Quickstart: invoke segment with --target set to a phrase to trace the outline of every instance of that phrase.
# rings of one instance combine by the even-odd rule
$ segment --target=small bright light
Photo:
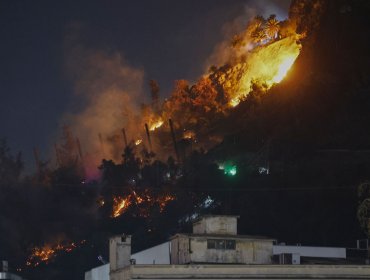
[[[231,99],[229,104],[233,107],[236,107],[240,102],[241,101],[237,98],[232,98],[234,99]]]
[[[231,167],[230,171],[229,169],[229,173],[232,177],[233,176],[236,174],[236,166],[232,166],[234,167]]]
[[[218,168],[221,170],[224,170],[224,173],[225,175],[234,176],[237,174],[237,169],[236,165],[229,164],[223,163],[225,164],[219,164]]]

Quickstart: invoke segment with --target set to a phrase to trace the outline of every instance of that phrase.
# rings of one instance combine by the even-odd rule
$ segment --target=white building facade
[[[331,280],[348,279],[370,279],[370,265],[298,265],[300,257],[333,258],[346,259],[345,248],[314,247],[274,245],[275,240],[270,238],[246,236],[237,234],[237,222],[238,216],[204,216],[194,222],[193,227],[193,233],[176,234],[169,241],[143,251],[131,255],[131,236],[117,236],[110,239],[110,264],[93,269],[85,274],[85,280],[100,280],[163,279],[281,279],[327,279]],[[273,256],[285,256],[288,255],[293,256],[292,264],[272,264]]]

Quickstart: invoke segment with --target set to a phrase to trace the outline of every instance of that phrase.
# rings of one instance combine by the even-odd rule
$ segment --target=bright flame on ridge
[[[152,131],[153,131],[158,128],[162,126],[164,122],[162,121],[164,120],[159,119],[159,120],[151,124],[150,125],[149,130]]]
[[[266,45],[259,46],[252,50],[247,59],[245,65],[239,84],[231,95],[229,100],[229,104],[232,108],[236,106],[251,92],[253,83],[259,84],[265,87],[268,91],[274,84],[279,83],[286,77],[287,73],[294,63],[300,52],[301,46],[297,41],[295,36],[291,36]],[[242,68],[239,64],[236,67]]]

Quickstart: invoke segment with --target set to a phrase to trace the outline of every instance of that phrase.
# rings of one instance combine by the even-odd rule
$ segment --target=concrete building
[[[85,280],[109,280],[110,264],[108,263],[94,268],[89,271],[85,272]]]
[[[170,242],[166,242],[150,248],[131,255],[131,263],[138,264],[136,265],[147,264],[170,264],[171,244]]]
[[[125,236],[122,240],[122,236],[117,236],[110,239],[110,259],[117,256],[121,259],[123,257],[127,258],[128,262],[114,261],[113,269],[110,267],[110,263],[99,266],[85,272],[85,280],[110,280],[109,276],[110,270],[115,270],[118,266],[121,267],[125,267],[127,263],[138,265],[159,265],[170,264],[170,242],[166,242],[158,245],[136,253],[129,256],[128,251],[128,245],[130,245],[131,240],[131,236]],[[125,253],[120,254],[118,251],[124,248]],[[121,244],[124,243],[125,245]]]
[[[346,259],[346,249],[344,248],[324,247],[302,246],[273,245],[273,256],[280,256],[279,262],[282,264],[290,263],[291,264],[301,264],[301,258],[324,259]]]
[[[139,279],[143,280],[166,279],[170,280],[175,279],[190,279],[194,280],[201,279],[216,279],[220,280],[225,279],[243,279],[258,280],[265,279],[284,280],[289,279],[293,280],[314,279],[338,280],[343,279],[351,280],[364,279],[369,279],[370,273],[370,266],[360,265],[228,265],[222,264],[214,265],[200,264],[193,265],[132,265],[111,273],[111,279],[118,280],[128,280]]]
[[[302,258],[309,257],[327,259],[346,259],[346,249],[340,248],[296,246],[274,245],[275,239],[237,235],[237,216],[204,216],[194,222],[192,233],[184,233],[173,236],[170,241],[131,255],[131,237],[126,235],[110,238],[110,265],[101,266],[85,273],[85,280],[106,280],[157,279],[293,279],[327,279],[331,280],[346,279],[370,279],[370,265],[321,265],[317,264],[305,265],[300,264]],[[274,256],[280,258],[291,258],[289,262],[271,263]]]
[[[22,277],[19,276],[13,273],[9,272],[9,270],[8,261],[4,260],[0,261],[0,279],[13,280],[22,280]]]
[[[272,260],[274,239],[262,237],[254,237],[242,235],[237,235],[237,220],[238,216],[213,216],[204,216],[197,220],[193,224],[193,233],[189,234],[177,234],[171,238],[171,264],[209,263],[238,264],[270,264]]]

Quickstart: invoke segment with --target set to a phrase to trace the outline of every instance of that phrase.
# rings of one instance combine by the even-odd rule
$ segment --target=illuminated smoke
[[[140,135],[142,124],[139,117],[140,111],[140,104],[143,100],[144,71],[131,66],[119,52],[107,52],[89,49],[80,44],[78,36],[73,28],[78,29],[73,26],[70,37],[66,41],[66,70],[74,85],[75,97],[72,106],[78,109],[71,112],[64,115],[61,122],[68,124],[73,132],[79,137],[83,153],[87,158],[85,168],[88,177],[97,177],[97,167],[100,163],[102,158],[112,159],[120,162],[124,144],[122,133],[122,127],[126,130],[128,137],[135,135]],[[101,137],[101,144],[98,138],[99,133]]]

